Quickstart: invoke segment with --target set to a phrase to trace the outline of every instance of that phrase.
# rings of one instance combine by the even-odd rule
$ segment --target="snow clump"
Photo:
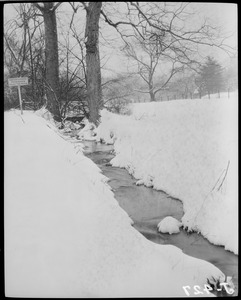
[[[182,225],[183,224],[176,219],[170,216],[167,216],[160,222],[159,223],[157,226],[159,232],[172,234],[175,233],[179,233],[180,231],[180,229],[179,229]]]

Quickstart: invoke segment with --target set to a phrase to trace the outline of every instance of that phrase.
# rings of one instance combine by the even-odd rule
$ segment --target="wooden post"
[[[21,92],[20,85],[18,85],[18,88],[19,100],[21,112],[22,115],[23,113],[22,105]]]

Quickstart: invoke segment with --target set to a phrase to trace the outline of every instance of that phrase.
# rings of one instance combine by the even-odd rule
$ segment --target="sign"
[[[8,83],[10,87],[15,86],[19,86],[28,85],[28,77],[19,77],[17,78],[10,78],[8,79]]]
[[[21,112],[22,115],[23,113],[22,106],[21,89],[20,87],[26,85],[28,85],[28,77],[19,77],[17,78],[10,78],[8,79],[8,83],[10,87],[17,86],[18,88],[19,100]]]

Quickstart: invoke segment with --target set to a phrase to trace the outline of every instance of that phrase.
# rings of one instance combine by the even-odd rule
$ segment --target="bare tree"
[[[70,111],[74,111],[83,116],[84,115],[88,118],[88,111],[86,103],[87,102],[86,91],[86,83],[84,73],[82,77],[81,74],[84,57],[77,57],[73,51],[72,47],[70,46],[69,35],[72,29],[69,29],[65,42],[65,44],[60,43],[59,49],[62,68],[63,69],[60,73],[60,81],[61,103],[61,114],[62,124],[63,124],[69,113],[73,113]],[[75,63],[70,63],[74,59]]]
[[[15,68],[16,75],[22,76],[25,71],[26,65],[30,62],[31,69],[32,67],[33,58],[32,51],[32,45],[31,40],[33,37],[40,24],[36,22],[36,13],[32,6],[26,3],[21,3],[14,8],[18,14],[17,18],[9,21],[4,27],[4,37],[6,54],[5,59],[5,64],[8,68],[11,73],[11,67]],[[32,21],[35,25],[30,29],[29,23]]]
[[[44,38],[42,28],[43,21],[39,17],[37,13],[37,9],[29,3],[20,3],[14,6],[17,13],[17,17],[8,21],[4,25],[4,57],[5,77],[27,76],[30,80],[30,85],[23,88],[25,100],[30,104],[32,108],[37,109],[42,104],[43,88],[43,80],[41,79],[44,75],[45,71],[44,44]],[[11,92],[7,94],[12,94]]]
[[[156,101],[156,97],[157,93],[165,89],[170,81],[174,76],[177,73],[183,70],[183,66],[177,61],[179,60],[171,59],[165,55],[160,46],[160,37],[157,41],[155,35],[147,37],[145,33],[141,35],[146,39],[143,39],[136,35],[136,37],[133,44],[129,43],[125,46],[124,51],[126,56],[137,63],[137,73],[144,81],[148,88],[147,90],[138,90],[139,92],[144,93],[148,93],[150,96],[150,101]],[[165,72],[162,72],[162,75],[160,79],[160,73],[158,68],[164,59],[165,64],[170,66],[165,66]]]
[[[46,73],[46,83],[47,91],[46,89],[47,97],[47,109],[58,119],[60,119],[60,102],[59,79],[59,69],[58,46],[57,24],[56,21],[56,10],[61,3],[62,2],[43,2],[43,6],[38,3],[33,4],[40,10],[42,14],[44,19],[45,33],[45,39]]]
[[[89,106],[89,121],[98,124],[99,116],[99,111],[103,105],[102,99],[101,82],[100,58],[99,53],[99,21],[102,3],[103,2],[89,2],[88,6],[83,2],[82,2],[85,8],[87,16],[86,19],[85,43],[86,47],[86,66],[87,94]]]

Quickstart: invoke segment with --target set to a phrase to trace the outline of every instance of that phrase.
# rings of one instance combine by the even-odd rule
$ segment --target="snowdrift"
[[[107,143],[114,143],[116,156],[111,162],[113,166],[126,168],[137,180],[137,184],[144,184],[149,187],[165,191],[170,195],[181,200],[184,207],[184,215],[182,219],[183,226],[190,230],[199,231],[211,242],[217,245],[224,245],[226,249],[238,253],[238,163],[238,109],[237,94],[229,99],[220,99],[182,100],[166,102],[132,104],[132,112],[130,116],[115,115],[104,110],[102,112],[101,123],[97,130],[97,140],[103,140]]]
[[[4,182],[5,192],[4,206],[5,214],[5,291],[7,297],[67,297],[91,297],[186,296],[183,286],[190,285],[189,294],[193,295],[193,285],[199,285],[203,293],[196,296],[213,296],[202,290],[208,278],[211,282],[224,281],[225,277],[221,271],[210,263],[183,254],[181,250],[171,245],[157,245],[147,240],[131,226],[131,220],[118,204],[99,168],[89,159],[83,155],[81,145],[75,146],[66,141],[56,133],[51,123],[33,113],[25,112],[23,116],[14,112],[6,112],[5,117],[5,178]]]

